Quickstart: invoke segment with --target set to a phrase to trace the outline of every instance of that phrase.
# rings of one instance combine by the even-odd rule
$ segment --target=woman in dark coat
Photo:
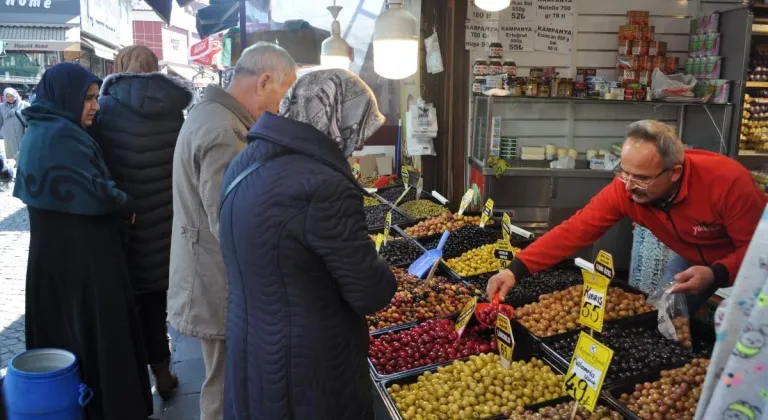
[[[97,117],[94,134],[103,150],[107,166],[118,187],[132,197],[137,219],[131,226],[127,254],[132,286],[134,291],[148,357],[158,393],[165,400],[169,399],[179,380],[169,370],[170,354],[166,325],[171,232],[173,216],[172,191],[172,171],[173,155],[179,132],[184,121],[183,110],[189,106],[194,97],[193,86],[184,80],[170,77],[158,72],[158,59],[150,49],[144,46],[132,46],[122,49],[115,60],[115,70],[120,72],[106,77],[101,90],[100,111]]]
[[[225,200],[221,212],[220,241],[229,281],[229,298],[227,320],[227,366],[225,388],[225,420],[252,420],[308,419],[319,420],[364,420],[373,418],[371,387],[367,364],[368,334],[365,316],[387,306],[396,291],[395,278],[386,262],[378,256],[368,236],[362,202],[364,192],[353,177],[346,159],[384,123],[372,92],[360,78],[345,70],[320,70],[301,77],[287,93],[280,106],[280,117],[266,112],[247,134],[250,145],[233,160],[224,176],[224,190],[239,174],[248,173]],[[266,163],[249,174],[247,168],[259,161]]]
[[[14,195],[28,206],[31,233],[26,283],[26,344],[28,349],[51,347],[69,350],[79,359],[83,382],[93,390],[94,397],[86,407],[87,420],[127,420],[146,419],[152,412],[152,399],[140,327],[136,314],[123,244],[124,230],[132,215],[128,195],[115,186],[104,163],[101,149],[84,128],[91,126],[98,108],[98,89],[102,81],[77,64],[61,63],[47,70],[38,85],[36,103],[22,111],[29,123],[21,148]]]

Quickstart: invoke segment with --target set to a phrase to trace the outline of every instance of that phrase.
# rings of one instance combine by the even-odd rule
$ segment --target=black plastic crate
[[[403,192],[405,188],[402,184],[397,186],[390,186],[377,189],[376,194],[378,195],[387,202],[394,204]],[[412,187],[406,196],[399,202],[403,203],[408,201],[412,201],[416,199],[416,187]],[[426,191],[422,190],[421,196],[418,198],[432,201],[439,204],[443,205],[442,203]]]
[[[569,396],[565,396],[553,400],[531,405],[526,407],[526,410],[529,410],[535,413],[539,411],[540,409],[548,407],[553,407],[563,403],[571,402],[575,402],[573,398]],[[597,406],[601,406],[612,410],[625,417],[626,408],[617,403],[612,399],[601,395],[597,402]],[[499,416],[494,419],[502,420],[508,418],[505,416]]]
[[[698,357],[710,357],[715,340],[713,328],[695,320],[691,320],[691,331],[693,346],[689,351],[689,355],[685,361],[677,363],[672,362],[654,366],[648,366],[649,360],[637,361],[638,365],[643,365],[638,369],[646,373],[651,373],[683,366],[691,360]],[[634,317],[606,322],[603,329],[604,333],[608,327],[615,327],[623,329],[640,328],[647,331],[651,334],[658,334],[658,338],[663,338],[658,331],[657,310]],[[572,353],[562,354],[553,348],[555,343],[572,337],[578,334],[580,330],[575,330],[565,333],[541,339],[543,351],[549,354],[554,362],[565,369],[570,363]],[[642,373],[626,375],[622,377],[618,377],[609,370],[604,383],[605,388],[620,383],[633,379]],[[612,343],[602,338],[603,334],[595,332],[593,337],[610,348]],[[669,339],[670,346],[683,349],[680,345]],[[612,367],[616,366],[615,360],[611,363]],[[616,349],[614,349],[614,360],[616,357]],[[656,347],[653,351],[660,351]],[[589,330],[583,329],[586,333]]]
[[[392,226],[396,226],[413,221],[409,216],[405,214],[395,207],[389,204],[382,204],[378,206],[371,206],[367,208],[372,208],[377,207],[384,208],[384,214],[391,210],[393,214]],[[385,220],[382,220],[381,224],[367,226],[369,233],[376,232],[382,232],[385,227]]]
[[[539,272],[528,278],[518,281],[516,285],[506,297],[504,303],[516,307],[531,303],[537,302],[541,294],[551,293],[555,291],[562,290],[568,287],[583,284],[583,279],[579,268],[569,264],[568,266],[556,267]],[[468,287],[476,291],[477,295],[486,300],[485,292],[488,279],[497,273],[495,271],[474,276],[463,278],[463,280]],[[523,285],[530,284],[530,282],[541,282],[542,292],[536,291],[524,291]],[[562,273],[563,278],[555,284],[551,280],[552,273]]]

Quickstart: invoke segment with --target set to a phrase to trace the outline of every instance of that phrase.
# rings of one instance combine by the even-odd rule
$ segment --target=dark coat
[[[361,192],[342,153],[333,141],[309,125],[267,113],[261,117],[248,134],[250,145],[233,160],[225,174],[223,189],[253,162],[278,153],[291,153],[276,158],[246,177],[226,200],[221,212],[220,239],[229,282],[229,296],[227,318],[227,361],[225,391],[225,420],[251,420],[364,420],[373,418],[371,386],[367,363],[368,337],[365,315],[381,309],[389,303],[396,289],[394,276],[385,261],[377,255],[374,245],[367,235]]]
[[[132,283],[135,293],[167,291],[168,287],[171,234],[173,216],[172,189],[173,155],[179,132],[184,121],[183,110],[190,105],[194,97],[192,85],[181,79],[170,77],[160,73],[142,74],[121,73],[106,77],[101,90],[100,109],[94,129],[94,135],[101,145],[109,171],[119,187],[133,198],[136,215],[135,223],[130,227],[130,241],[127,251]]]

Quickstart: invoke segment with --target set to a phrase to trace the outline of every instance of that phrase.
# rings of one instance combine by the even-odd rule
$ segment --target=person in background
[[[558,263],[596,240],[623,217],[628,217],[651,232],[678,255],[671,257],[662,275],[661,285],[676,282],[671,291],[685,294],[689,311],[693,314],[719,289],[733,284],[749,243],[768,200],[768,196],[757,189],[748,171],[736,161],[720,154],[702,150],[686,150],[673,129],[657,121],[643,120],[629,125],[621,154],[621,163],[616,169],[616,178],[589,202],[586,207],[553,229],[517,255],[508,268],[489,280],[487,289],[488,297],[499,291],[502,299],[519,279]]]
[[[21,147],[14,195],[27,205],[30,224],[30,238],[26,285],[25,337],[27,349],[51,347],[71,351],[78,358],[83,382],[93,390],[93,399],[85,407],[88,420],[129,420],[146,419],[153,411],[152,398],[140,323],[137,316],[123,244],[125,226],[132,218],[130,197],[115,185],[104,162],[101,148],[86,130],[93,122],[99,107],[97,98],[101,81],[86,69],[74,63],[62,63],[47,69],[39,83],[37,101],[23,111],[30,124]]]
[[[140,321],[142,325],[147,355],[155,381],[155,387],[162,399],[168,400],[178,385],[178,378],[170,372],[170,351],[167,333],[167,300],[170,254],[170,240],[173,215],[172,175],[173,155],[179,132],[184,121],[183,110],[191,104],[194,97],[192,84],[182,79],[171,77],[159,72],[158,57],[146,46],[132,46],[122,49],[115,59],[115,74],[105,77],[99,102],[101,109],[97,116],[94,133],[103,150],[107,166],[118,187],[133,198],[136,220],[130,227],[127,256]]]
[[[227,318],[227,368],[225,396],[225,420],[273,419],[315,419],[356,420],[373,419],[373,403],[367,362],[368,332],[365,316],[386,307],[397,289],[394,275],[368,236],[361,196],[364,192],[354,178],[346,159],[385,123],[372,91],[357,75],[345,70],[320,70],[300,77],[280,103],[279,116],[266,112],[248,133],[249,146],[233,160],[225,175],[220,238],[229,281],[229,304]],[[233,191],[229,185],[233,182],[242,182]],[[250,171],[259,162],[261,168]]]
[[[168,297],[169,322],[181,334],[200,338],[207,376],[200,391],[201,420],[220,420],[223,416],[224,377],[225,373],[227,284],[226,273],[219,245],[219,212],[221,184],[225,169],[233,157],[245,147],[245,136],[252,125],[266,111],[276,112],[281,98],[295,79],[296,64],[287,52],[277,45],[262,42],[252,45],[244,51],[237,63],[235,81],[225,90],[215,85],[208,86],[201,100],[191,110],[181,129],[175,151],[173,165],[173,205],[174,213],[171,240],[170,281]]]
[[[15,89],[8,87],[3,92],[5,102],[0,104],[0,133],[3,137],[5,149],[5,157],[8,159],[17,159],[24,130],[23,124],[16,114],[16,111],[20,111],[29,106],[29,104],[21,99],[20,95]]]

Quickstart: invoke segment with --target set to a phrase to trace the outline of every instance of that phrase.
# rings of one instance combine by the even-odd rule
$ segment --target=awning
[[[217,83],[218,79],[218,75],[208,71],[201,71],[197,68],[186,67],[179,65],[166,64],[167,71],[192,82],[196,87],[203,87],[213,83]]]
[[[69,26],[30,26],[0,25],[0,39],[5,41],[5,50],[10,51],[78,51],[79,49],[77,38],[79,38],[79,31]]]
[[[96,56],[108,60],[113,61],[117,54],[117,50],[109,47],[105,45],[91,39],[82,38],[81,43],[87,48],[93,51]]]

